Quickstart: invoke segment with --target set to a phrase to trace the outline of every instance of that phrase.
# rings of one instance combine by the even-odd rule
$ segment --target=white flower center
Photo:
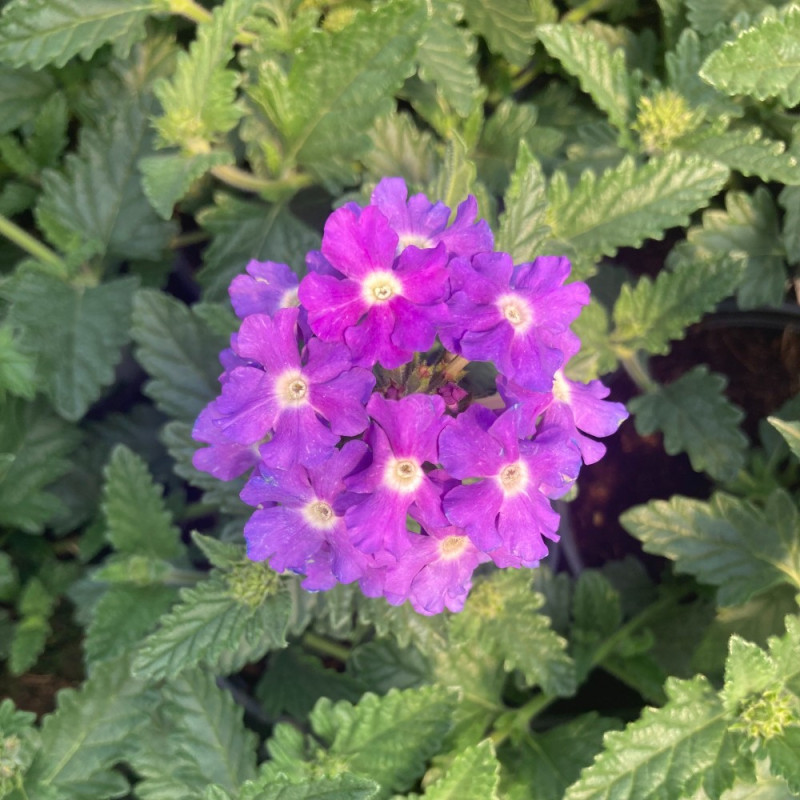
[[[332,508],[326,501],[316,500],[307,504],[303,509],[303,514],[307,521],[314,527],[318,529],[326,530],[335,526],[337,518]]]
[[[555,374],[553,383],[552,392],[554,399],[569,405],[571,396],[570,388],[564,375],[562,370],[558,370]]]
[[[497,300],[497,306],[505,318],[520,334],[529,328],[533,321],[533,314],[531,309],[527,302],[522,298],[516,295],[505,295]]]
[[[498,476],[501,487],[506,496],[512,496],[524,490],[528,482],[528,471],[526,465],[521,460],[504,466]]]
[[[299,371],[292,370],[285,373],[278,378],[275,385],[275,392],[278,398],[284,405],[299,406],[308,402],[308,395],[309,387],[307,382]]]
[[[469,542],[467,536],[461,536],[451,535],[441,540],[438,548],[440,557],[445,560],[453,560],[459,557],[465,550]]]
[[[371,305],[386,303],[394,296],[402,293],[402,286],[393,273],[386,271],[375,271],[366,277],[362,284],[362,295],[367,303]]]
[[[414,246],[421,249],[428,249],[433,247],[433,243],[426,237],[417,233],[407,233],[399,235],[399,236],[396,254],[401,253],[407,246]]]
[[[298,287],[293,287],[285,291],[281,298],[279,306],[281,308],[287,308],[296,307],[300,305],[298,293]]]
[[[387,464],[384,476],[385,483],[391,488],[400,493],[410,493],[415,491],[419,486],[424,476],[422,471],[418,463],[410,459],[391,459]]]

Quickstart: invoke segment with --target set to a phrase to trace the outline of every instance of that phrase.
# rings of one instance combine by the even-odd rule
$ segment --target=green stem
[[[169,9],[171,13],[183,16],[192,21],[198,24],[207,23],[212,19],[212,14],[193,0],[170,0]]]
[[[593,14],[599,12],[606,10],[608,4],[608,0],[586,0],[586,2],[566,13],[562,18],[562,22],[574,24],[583,22],[587,18]]]
[[[623,367],[631,378],[643,392],[654,392],[659,389],[659,385],[650,375],[646,364],[637,352],[632,355],[621,357],[621,362]]]
[[[227,165],[219,165],[211,169],[211,173],[219,180],[234,188],[262,195],[272,200],[294,194],[301,189],[311,185],[314,181],[310,176],[294,174],[285,178],[273,180],[259,178],[247,171],[235,166]]]
[[[209,232],[198,230],[175,236],[171,241],[169,245],[171,249],[176,250],[192,245],[205,242],[209,239]]]
[[[3,215],[0,215],[0,235],[4,236],[39,261],[53,268],[53,272],[59,277],[67,278],[69,273],[65,262],[52,250],[29,234]]]
[[[542,693],[536,695],[521,707],[507,711],[498,718],[495,729],[489,737],[497,748],[504,741],[512,734],[516,732],[525,732],[534,718],[546,708],[558,699],[556,696]]]
[[[330,656],[344,663],[347,661],[350,655],[350,649],[347,647],[331,640],[309,631],[302,636],[302,643],[308,647],[324,655]]]

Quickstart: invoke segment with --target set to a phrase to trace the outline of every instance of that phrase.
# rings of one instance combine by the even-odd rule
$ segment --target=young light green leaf
[[[737,605],[783,582],[800,589],[800,548],[792,527],[798,524],[798,511],[784,492],[778,490],[770,496],[763,511],[745,501],[719,492],[707,503],[676,495],[668,501],[657,500],[624,512],[620,519],[624,528],[642,541],[645,550],[674,560],[677,571],[693,574],[699,581],[718,587],[718,601],[723,606]]]
[[[377,798],[388,798],[392,792],[406,792],[424,772],[426,761],[439,750],[442,739],[451,725],[451,717],[456,704],[456,697],[441,686],[428,686],[418,689],[392,690],[382,698],[367,692],[355,706],[344,700],[334,704],[326,698],[320,699],[309,717],[315,733],[330,746],[327,756],[354,773],[370,777],[381,785]]]
[[[148,16],[159,9],[159,4],[151,0],[13,0],[4,7],[0,22],[0,60],[16,67],[28,65],[38,70],[50,63],[61,68],[76,54],[87,60],[105,43],[113,42],[118,54],[125,56],[133,43],[145,37],[144,23]]]
[[[740,33],[737,38],[726,43],[708,57],[702,67],[700,75],[715,87],[731,95],[742,94],[750,95],[759,100],[777,96],[788,108],[800,103],[800,8],[792,5],[780,16],[765,19],[753,27]]]
[[[796,458],[800,459],[800,422],[794,421],[786,421],[770,415],[767,420],[782,436],[789,446]]]
[[[135,674],[157,680],[204,662],[213,670],[221,658],[244,643],[262,655],[269,650],[286,646],[284,636],[290,609],[288,594],[277,582],[277,576],[263,568],[262,564],[244,564],[225,576],[218,572],[212,572],[211,576],[194,587],[180,590],[180,601],[161,621],[161,627],[147,638],[140,649],[134,664]]]
[[[691,227],[687,234],[687,243],[681,243],[676,250],[678,257],[692,262],[734,260],[742,264],[742,275],[737,283],[739,305],[746,308],[779,304],[782,300],[786,280],[785,253],[781,244],[775,205],[768,191],[762,185],[751,195],[736,191],[728,192],[725,198],[726,211],[715,209],[704,212],[702,227]]]
[[[627,138],[632,114],[634,84],[630,71],[626,68],[624,48],[619,47],[612,50],[606,42],[596,36],[585,26],[561,24],[539,26],[537,35],[551,56],[559,60],[564,68],[578,79],[583,90],[591,96],[597,106],[606,113],[610,122]]]
[[[576,689],[575,664],[566,652],[566,641],[552,630],[549,619],[540,612],[545,599],[531,588],[530,577],[523,571],[497,572],[476,586],[466,604],[467,612],[451,620],[451,637],[454,642],[469,642],[502,660],[507,671],[519,669],[530,686],[539,685],[549,694],[568,696]]]
[[[568,241],[582,254],[588,257],[612,256],[621,246],[638,246],[647,238],[661,238],[667,228],[686,224],[691,213],[706,205],[728,180],[728,169],[719,164],[696,156],[684,157],[675,152],[654,159],[638,168],[633,159],[627,157],[616,167],[607,171],[599,178],[587,171],[571,191],[563,175],[557,173],[550,184],[548,219],[555,236]]]
[[[205,405],[219,393],[217,356],[227,343],[225,338],[217,335],[188,307],[167,295],[151,290],[140,290],[134,298],[132,336],[137,346],[136,357],[151,377],[144,390],[154,400],[161,411],[175,418],[192,422]]]
[[[692,794],[702,782],[712,782],[723,788],[733,782],[732,766],[728,764],[730,735],[722,706],[717,696],[705,678],[698,677],[690,681],[669,680],[666,686],[669,702],[661,709],[646,708],[640,719],[630,725],[623,731],[606,733],[604,749],[592,765],[583,771],[579,780],[570,786],[565,795],[566,800],[665,800]]]
[[[114,368],[121,357],[121,347],[128,342],[132,299],[136,283],[135,279],[125,278],[110,281],[95,287],[74,287],[41,272],[24,272],[5,290],[12,303],[9,320],[23,331],[25,347],[38,355],[38,372],[58,412],[68,420],[79,420],[106,386],[114,380]]]
[[[177,597],[177,590],[171,587],[155,585],[139,586],[127,584],[111,586],[92,608],[92,618],[86,631],[84,646],[87,663],[93,667],[99,662],[119,657],[140,641],[156,627],[161,616],[167,612]]]
[[[69,456],[83,438],[77,428],[68,424],[51,412],[44,402],[26,403],[16,397],[0,400],[0,492],[0,524],[17,528],[29,533],[40,533],[48,521],[64,507],[61,501],[45,488],[70,471],[72,463]]]
[[[448,766],[443,775],[427,787],[423,796],[427,800],[499,800],[498,788],[499,778],[499,764],[495,756],[491,741],[487,739],[475,746],[466,748],[458,753],[452,763]]]
[[[211,301],[227,300],[227,288],[234,276],[244,271],[249,259],[268,260],[287,263],[298,271],[304,268],[306,251],[319,248],[319,235],[282,206],[241,201],[229,195],[219,194],[215,197],[215,205],[204,209],[197,215],[201,226],[212,234],[213,238],[203,257],[204,265],[198,277],[205,290],[204,299]]]
[[[214,9],[211,20],[198,25],[196,39],[188,50],[179,54],[174,74],[171,80],[163,78],[155,84],[154,90],[165,112],[155,122],[162,144],[181,147],[189,152],[219,138],[234,127],[242,115],[242,107],[235,101],[239,75],[225,67],[233,56],[233,43],[242,23],[254,6],[254,0],[229,0]]]
[[[66,689],[59,692],[57,710],[44,718],[41,737],[42,745],[25,777],[24,785],[28,797],[44,797],[54,800],[95,800],[99,797],[120,796],[128,792],[128,783],[121,773],[111,769],[115,764],[128,756],[131,735],[144,724],[154,699],[140,681],[131,678],[129,658],[121,658],[97,665],[80,690]]]
[[[515,169],[511,177],[511,183],[504,197],[505,210],[500,219],[500,224],[496,245],[497,249],[510,253],[515,264],[530,261],[536,256],[543,255],[541,248],[551,232],[547,222],[546,182],[540,164],[532,154],[525,141],[521,140],[519,147]]]
[[[168,560],[176,557],[181,553],[180,532],[172,523],[171,516],[166,509],[160,488],[155,485],[144,461],[126,446],[118,445],[112,452],[104,473],[105,482],[103,508],[108,524],[106,536],[116,551]]]
[[[617,720],[599,716],[595,712],[584,714],[543,733],[531,733],[523,737],[519,748],[503,748],[500,752],[503,769],[501,776],[501,796],[510,800],[562,800],[567,787],[578,779],[581,769],[590,765],[595,755],[601,750],[603,736],[607,731],[618,729],[622,726]]]
[[[372,12],[362,11],[342,30],[334,33],[318,31],[313,43],[301,49],[294,59],[284,85],[276,84],[262,89],[280,92],[292,101],[286,104],[284,115],[273,119],[285,143],[287,163],[296,163],[308,169],[320,180],[333,188],[343,181],[350,180],[353,173],[350,162],[368,150],[370,140],[366,133],[375,118],[389,112],[393,106],[392,95],[413,71],[415,53],[425,23],[426,8],[419,0],[399,0],[376,7]]]
[[[694,368],[670,384],[660,386],[657,390],[634,398],[628,406],[635,415],[636,430],[642,435],[648,435],[656,431],[662,431],[665,451],[671,455],[686,451],[694,470],[707,472],[712,478],[721,481],[733,480],[744,465],[748,442],[739,425],[745,414],[725,397],[726,380],[723,376],[711,372],[703,365]]]
[[[434,8],[434,12],[425,29],[418,51],[419,74],[422,79],[433,84],[438,92],[460,117],[468,117],[480,97],[480,85],[474,62],[475,58],[476,42],[469,30],[458,27],[460,11],[457,5],[443,4]]]
[[[547,0],[532,3],[525,0],[467,0],[462,3],[464,14],[471,29],[476,33],[483,36],[491,50],[505,57],[513,66],[523,67],[530,57],[533,45],[536,39],[537,25],[555,20],[557,12],[552,3]]]
[[[36,209],[37,219],[53,245],[66,252],[90,245],[103,256],[115,261],[135,259],[160,260],[174,231],[173,225],[158,218],[143,192],[138,166],[140,158],[151,152],[152,144],[149,116],[154,110],[152,99],[127,98],[118,105],[94,127],[83,126],[77,153],[67,156],[64,171],[46,170],[42,175],[43,192]]]
[[[188,191],[196,180],[200,178],[215,166],[235,163],[233,154],[225,151],[215,151],[190,155],[179,153],[159,154],[145,157],[140,160],[139,167],[142,173],[142,183],[145,194],[153,207],[162,219],[169,220],[172,216],[174,206]]]
[[[640,278],[636,285],[624,284],[613,310],[614,329],[611,335],[611,343],[616,352],[623,356],[641,349],[652,354],[668,353],[670,340],[683,338],[687,327],[701,318],[704,313],[712,310],[719,301],[733,293],[742,272],[742,265],[734,260],[707,261],[699,263],[686,258],[680,260],[673,271],[661,270],[654,283],[648,276]]]
[[[286,775],[270,776],[268,780],[258,780],[246,783],[237,796],[237,800],[371,800],[378,795],[379,788],[375,781],[345,772],[331,776],[323,777],[307,777],[295,780],[287,778]],[[204,800],[216,800],[216,798],[209,797]]]

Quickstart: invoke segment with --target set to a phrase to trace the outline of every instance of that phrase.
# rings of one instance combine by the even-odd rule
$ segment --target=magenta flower
[[[444,243],[449,256],[464,256],[469,257],[478,252],[492,251],[494,242],[492,232],[485,220],[474,221],[477,215],[477,202],[472,195],[459,205],[454,223],[449,225],[450,209],[441,202],[431,203],[424,194],[416,194],[409,199],[407,186],[402,178],[384,178],[376,185],[371,197],[371,204],[381,211],[398,237],[398,252],[409,246],[414,246],[423,249],[436,247],[440,242]]]
[[[440,460],[445,470],[455,478],[462,480],[480,480],[450,489],[444,497],[443,506],[450,523],[464,529],[479,549],[492,555],[498,549],[512,562],[503,565],[531,566],[547,554],[544,538],[556,540],[559,517],[553,510],[548,499],[564,493],[575,479],[580,465],[580,456],[576,446],[568,440],[540,442],[519,441],[516,414],[510,409],[499,416],[480,406],[474,405],[443,430],[440,439]]]
[[[269,560],[271,567],[279,572],[289,571],[306,575],[303,587],[313,591],[333,588],[336,582],[349,583],[362,577],[371,567],[371,559],[353,546],[346,530],[341,510],[349,504],[344,479],[365,457],[368,447],[362,442],[353,440],[334,452],[329,459],[314,467],[294,465],[285,470],[262,466],[259,473],[253,475],[241,494],[243,501],[257,508],[244,528],[248,557],[255,561]]]
[[[297,309],[280,309],[273,318],[263,314],[252,314],[243,321],[236,343],[239,356],[250,361],[250,366],[236,367],[229,374],[216,405],[222,416],[216,422],[229,439],[245,444],[262,440],[272,431],[272,439],[261,448],[262,456],[279,467],[293,463],[312,464],[326,459],[341,436],[354,436],[363,431],[369,422],[364,405],[374,384],[374,376],[367,370],[352,366],[349,352],[343,346],[312,339],[304,349],[305,359],[301,360],[297,339]]]
[[[452,321],[440,335],[446,347],[472,360],[493,362],[501,373],[529,389],[546,390],[550,388],[553,374],[580,343],[568,327],[589,300],[589,289],[584,283],[563,284],[570,271],[569,261],[562,257],[541,257],[532,262],[514,267],[510,256],[504,253],[485,253],[474,256],[470,262],[460,259],[453,261],[453,294],[449,301]]]
[[[345,277],[310,271],[300,284],[299,298],[306,309],[311,330],[324,341],[345,342],[353,354],[354,363],[369,368],[377,362],[389,370],[411,361],[414,351],[425,351],[433,345],[437,326],[447,312],[444,300],[447,278],[445,245],[427,251],[409,246],[395,259],[398,238],[383,214],[375,208],[367,207],[359,214],[345,207],[334,212],[327,221],[322,243],[322,253],[327,263]]]
[[[394,402],[374,393],[366,407],[374,423],[367,432],[366,439],[372,448],[372,462],[366,469],[349,477],[346,484],[350,490],[362,495],[362,499],[346,511],[347,526],[356,546],[365,552],[379,554],[384,565],[400,557],[412,546],[406,526],[407,513],[426,522],[445,527],[448,523],[442,512],[440,489],[425,473],[424,464],[437,462],[437,439],[447,420],[444,416],[444,404],[440,397],[414,394]]]

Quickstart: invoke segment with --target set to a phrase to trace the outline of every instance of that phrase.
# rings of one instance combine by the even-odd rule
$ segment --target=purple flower
[[[271,568],[279,572],[289,571],[307,575],[302,587],[313,591],[333,588],[336,582],[349,583],[362,577],[371,567],[370,558],[353,547],[345,527],[342,509],[348,502],[344,478],[359,465],[367,451],[365,443],[353,440],[333,453],[328,460],[314,467],[294,465],[284,470],[262,466],[259,473],[253,475],[241,494],[243,501],[258,507],[244,527],[248,557],[255,561],[269,560]]]
[[[398,238],[381,212],[368,206],[360,215],[345,207],[334,212],[327,221],[322,243],[322,254],[327,263],[344,277],[312,271],[300,283],[299,298],[306,309],[311,330],[324,341],[345,342],[352,352],[355,363],[369,368],[378,362],[387,369],[393,369],[411,360],[415,351],[426,351],[433,343],[438,322],[444,318],[446,307],[443,302],[447,282],[446,255],[444,244],[428,251],[409,246],[395,259]]]
[[[451,488],[444,497],[444,511],[451,524],[464,528],[478,549],[493,555],[496,549],[503,554],[504,566],[532,566],[548,553],[543,538],[556,540],[559,517],[551,508],[548,498],[563,494],[575,479],[580,465],[580,455],[574,444],[564,438],[558,441],[549,433],[549,439],[540,441],[519,441],[517,414],[512,409],[498,416],[479,405],[473,405],[442,431],[439,444],[441,464],[450,475],[461,480],[480,480]]]
[[[478,252],[492,251],[493,247],[493,234],[485,220],[474,221],[477,215],[477,202],[472,195],[459,205],[454,223],[449,225],[450,209],[441,202],[431,203],[425,195],[417,194],[407,199],[408,189],[402,178],[384,178],[376,186],[371,197],[371,203],[381,211],[398,237],[398,252],[411,245],[422,249],[433,248],[441,242],[445,244],[448,255],[469,257]]]
[[[212,445],[195,451],[192,460],[193,466],[198,470],[209,473],[221,480],[228,481],[250,470],[259,460],[259,443],[243,444],[231,439],[216,423],[220,418],[220,413],[217,408],[216,401],[212,401],[198,416],[192,432],[194,440]]]
[[[306,345],[304,363],[298,351],[297,332],[298,309],[281,309],[271,318],[260,313],[245,317],[236,341],[238,355],[252,362],[250,366],[237,367],[230,372],[216,405],[222,416],[217,423],[229,439],[246,444],[262,440],[270,431],[274,432],[272,440],[261,448],[261,455],[279,467],[295,462],[313,464],[325,459],[342,435],[353,436],[363,431],[368,425],[365,403],[374,384],[374,376],[367,370],[352,366],[349,352],[343,346],[313,339]]]
[[[242,274],[235,277],[229,287],[229,293],[236,315],[241,318],[257,313],[272,315],[280,308],[287,308],[299,305],[297,293],[299,279],[288,265],[271,261],[261,262],[252,259],[247,265],[247,275]]]
[[[445,607],[454,612],[460,611],[471,588],[472,573],[479,564],[490,560],[488,556],[478,550],[461,529],[451,526],[431,530],[428,534],[412,534],[412,547],[402,560],[387,570],[384,583],[384,592],[389,602],[397,606],[408,599],[415,610],[421,614],[430,615],[441,613]]]
[[[350,490],[363,495],[363,499],[348,509],[346,515],[347,526],[356,545],[365,552],[379,554],[383,564],[391,563],[409,549],[411,541],[405,524],[408,512],[430,524],[444,526],[448,524],[442,512],[440,490],[423,469],[425,462],[435,464],[437,460],[437,439],[447,419],[444,415],[444,404],[440,397],[415,394],[393,401],[374,393],[366,407],[374,422],[365,437],[372,448],[372,463],[364,470],[349,477],[346,484]]]
[[[579,343],[568,327],[589,300],[589,289],[584,283],[563,284],[570,271],[569,261],[562,257],[540,257],[533,262],[514,266],[509,255],[497,252],[476,255],[469,263],[461,258],[452,262],[454,291],[449,303],[452,321],[440,335],[445,346],[469,359],[494,362],[500,373],[529,389],[546,390],[551,386],[553,373],[564,363],[566,354],[574,352]]]

